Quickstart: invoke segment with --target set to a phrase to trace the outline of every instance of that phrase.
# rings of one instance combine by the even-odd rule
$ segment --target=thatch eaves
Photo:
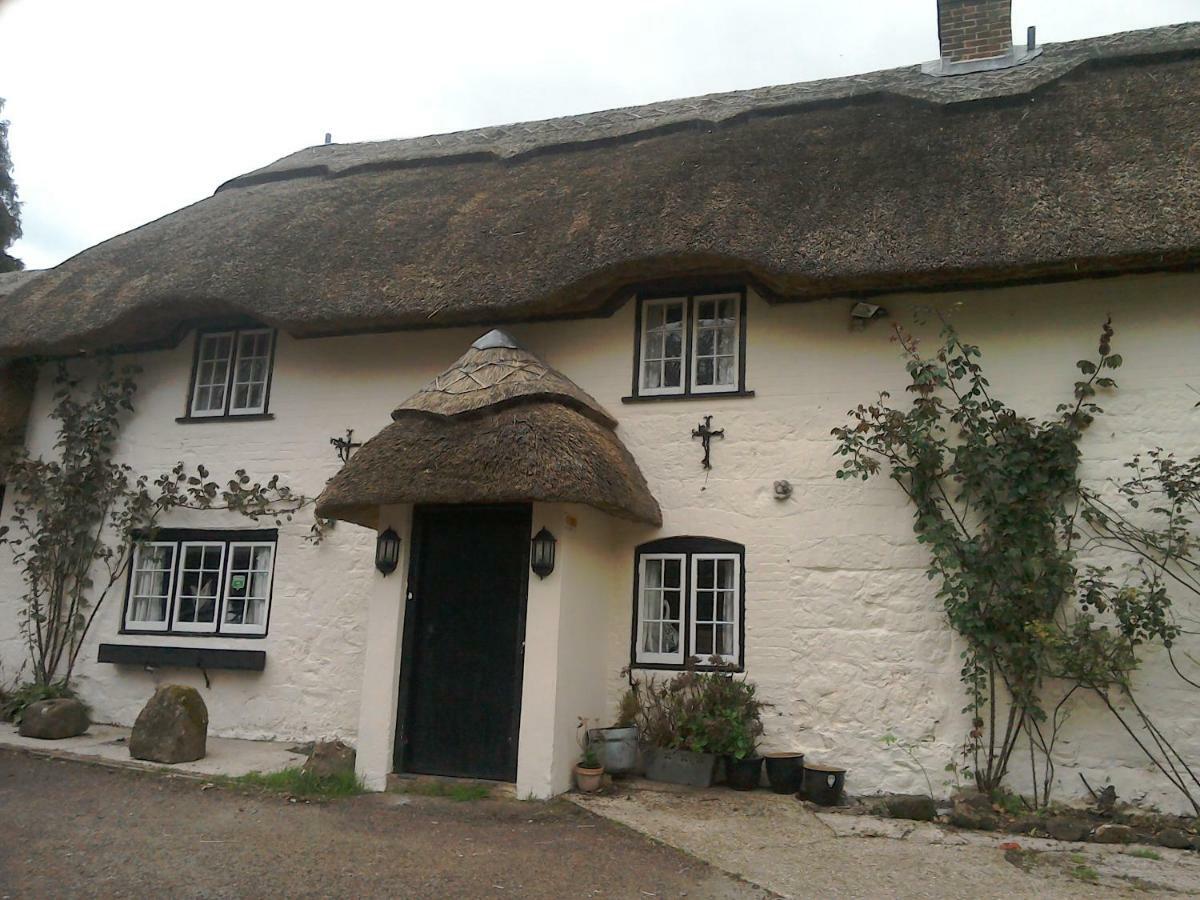
[[[647,524],[661,525],[661,511],[634,459],[613,431],[616,424],[589,395],[502,333],[494,331],[475,342],[468,353],[392,413],[395,421],[364,444],[329,482],[317,501],[317,514],[375,528],[379,507],[392,504],[550,502],[586,504],[615,516]]]
[[[0,357],[170,343],[198,321],[245,314],[300,336],[605,315],[638,283],[682,276],[734,276],[754,282],[772,301],[969,286],[1195,267],[1200,261],[1200,195],[1193,135],[1200,133],[1200,24],[1189,24],[1054,45],[1029,64],[1006,71],[934,79],[915,66],[847,78],[734,93],[399,142],[311,148],[225,184],[214,196],[92,248],[0,298]]]

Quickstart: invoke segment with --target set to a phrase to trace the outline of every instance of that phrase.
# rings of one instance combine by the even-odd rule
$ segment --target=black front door
[[[532,509],[527,506],[458,507],[417,507],[414,513],[413,546],[407,607],[396,750],[396,770],[416,773],[515,781],[523,656],[524,625]]]

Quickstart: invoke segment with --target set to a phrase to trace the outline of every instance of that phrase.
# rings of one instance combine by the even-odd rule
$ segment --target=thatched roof
[[[616,516],[659,526],[662,514],[632,456],[614,433],[615,422],[592,397],[501,332],[493,331],[476,342],[462,358],[397,408],[392,423],[364,444],[329,482],[317,502],[317,514],[375,528],[379,506],[406,503],[495,503],[542,501],[586,504]]]
[[[244,313],[300,336],[608,314],[642,281],[693,275],[749,278],[775,301],[1192,267],[1200,263],[1200,166],[1193,141],[1200,130],[1200,25],[1188,24],[1046,46],[1041,57],[1016,69],[944,78],[927,76],[916,66],[852,77],[739,92],[413,140],[310,148],[225,184],[214,196],[92,248],[0,298],[0,357],[171,342],[192,322]]]
[[[597,401],[566,377],[517,345],[511,337],[499,330],[493,330],[472,344],[468,351],[448,369],[399,406],[392,417],[399,420],[405,412],[420,412],[447,417],[495,407],[523,402],[532,397],[562,403],[612,430],[618,423]]]

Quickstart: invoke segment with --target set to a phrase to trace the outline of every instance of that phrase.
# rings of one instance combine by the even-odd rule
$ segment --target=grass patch
[[[478,784],[432,780],[413,780],[403,784],[402,789],[404,793],[414,794],[431,797],[443,797],[459,802],[467,802],[488,799],[491,795],[491,788],[484,785]]]
[[[1157,852],[1148,848],[1139,848],[1128,851],[1128,855],[1140,858],[1159,861],[1163,857]]]
[[[1080,865],[1071,870],[1072,876],[1082,881],[1093,883],[1099,882],[1099,873],[1094,868],[1084,865]]]
[[[1086,863],[1087,859],[1086,855],[1082,853],[1070,853],[1069,857],[1071,861],[1077,864],[1081,864]]]
[[[356,773],[347,773],[325,776],[317,776],[298,767],[294,767],[268,773],[252,772],[229,780],[234,784],[305,798],[335,798],[352,796],[364,793],[364,788]]]

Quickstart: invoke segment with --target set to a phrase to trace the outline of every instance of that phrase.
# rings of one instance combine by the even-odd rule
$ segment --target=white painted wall
[[[618,432],[637,459],[665,513],[662,530],[610,524],[589,509],[579,512],[577,533],[605,549],[572,567],[573,535],[559,532],[562,569],[543,583],[531,578],[528,634],[559,635],[541,655],[527,642],[519,784],[561,786],[575,751],[573,723],[596,703],[592,678],[604,678],[611,715],[628,658],[633,546],[652,537],[697,533],[747,545],[746,669],[771,704],[765,748],[806,750],[813,758],[849,766],[851,791],[922,789],[924,780],[907,758],[879,741],[889,731],[918,744],[936,789],[964,734],[957,642],[944,623],[901,495],[886,478],[864,484],[836,481],[831,429],[846,421],[845,411],[885,387],[901,397],[905,374],[885,321],[850,331],[847,300],[773,307],[753,297],[749,308],[747,383],[756,397],[622,405],[632,383],[633,309],[628,303],[609,319],[513,326],[514,336],[597,397],[622,422]],[[1199,434],[1191,386],[1200,385],[1199,276],[1173,274],[956,294],[897,296],[883,300],[893,320],[909,324],[917,307],[935,306],[981,347],[997,393],[1027,414],[1045,415],[1070,394],[1075,360],[1091,355],[1103,316],[1114,316],[1121,390],[1083,444],[1088,476],[1102,478],[1139,448],[1159,443],[1193,454]],[[164,471],[180,457],[203,462],[219,474],[244,465],[254,476],[278,471],[300,490],[315,494],[338,465],[327,439],[351,427],[363,438],[383,427],[393,406],[454,360],[483,328],[279,342],[269,422],[177,425],[185,400],[193,344],[138,357],[145,369],[136,417],[125,430],[120,457],[148,472]],[[259,643],[270,660],[264,674],[216,673],[206,696],[217,734],[287,737],[357,736],[369,607],[379,604],[380,577],[373,570],[373,533],[343,524],[322,548],[302,544],[303,523],[281,534],[270,635]],[[1121,794],[1174,808],[1178,803],[1107,716],[1086,705],[1075,713],[1058,769],[1063,796],[1077,795],[1081,770],[1095,783],[1111,777]],[[158,680],[203,681],[177,672],[146,674],[90,663],[81,668],[81,686],[100,718],[129,723]],[[1200,755],[1200,711],[1156,657],[1138,674],[1143,693],[1195,758]],[[23,654],[14,623],[19,576],[9,567],[0,572],[0,662],[11,679]],[[713,471],[705,474],[691,430],[705,413],[727,434],[713,446]],[[43,451],[52,440],[47,386],[41,385],[30,431],[30,447]],[[120,603],[112,603],[97,620],[91,643],[117,640]],[[537,752],[525,735],[529,710],[555,710],[530,733],[553,733],[552,745]],[[797,488],[791,500],[775,501],[771,483],[785,477]],[[529,702],[554,673],[552,706]]]

